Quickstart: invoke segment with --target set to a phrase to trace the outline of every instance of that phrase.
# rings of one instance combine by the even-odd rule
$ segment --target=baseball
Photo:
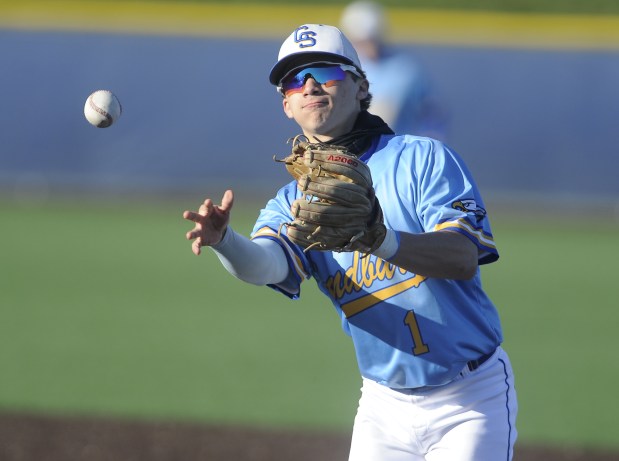
[[[122,107],[117,97],[110,90],[98,90],[89,95],[84,106],[84,115],[88,122],[94,126],[100,128],[105,128],[110,126],[117,121],[122,113]]]

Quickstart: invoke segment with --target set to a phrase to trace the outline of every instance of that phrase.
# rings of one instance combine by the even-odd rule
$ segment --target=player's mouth
[[[328,101],[322,100],[312,100],[303,105],[304,110],[305,109],[311,109],[320,108],[324,107],[328,105]]]

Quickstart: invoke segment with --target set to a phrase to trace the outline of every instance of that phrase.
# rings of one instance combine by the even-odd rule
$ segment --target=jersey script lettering
[[[346,294],[357,292],[369,287],[377,280],[381,281],[393,279],[396,272],[407,274],[408,272],[379,258],[361,258],[360,253],[354,252],[352,265],[344,271],[339,270],[327,279],[326,286],[330,294],[335,300],[339,300]],[[399,282],[363,296],[353,301],[343,304],[341,307],[347,318],[373,306],[410,288],[417,287],[427,278],[419,275],[411,274],[411,278]]]

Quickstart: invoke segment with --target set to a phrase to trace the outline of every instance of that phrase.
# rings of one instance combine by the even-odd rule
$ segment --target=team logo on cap
[[[298,43],[300,48],[312,47],[312,46],[316,45],[316,41],[315,37],[317,32],[309,31],[307,26],[301,26],[295,30],[294,35],[294,39],[295,43]]]

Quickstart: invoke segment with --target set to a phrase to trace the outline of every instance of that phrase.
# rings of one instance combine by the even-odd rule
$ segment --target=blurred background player
[[[446,136],[445,117],[435,99],[429,78],[418,63],[407,53],[397,50],[387,42],[388,21],[384,8],[375,2],[362,0],[350,4],[343,10],[340,20],[340,27],[355,47],[372,89],[373,98],[370,112],[379,115],[397,134],[410,133],[445,140]]]

